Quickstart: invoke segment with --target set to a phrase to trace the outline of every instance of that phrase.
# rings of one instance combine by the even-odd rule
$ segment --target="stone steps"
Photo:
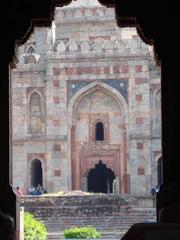
[[[76,217],[72,218],[73,217],[68,217],[60,219],[55,218],[48,222],[44,222],[47,227],[49,233],[48,240],[54,240],[58,239],[63,238],[62,234],[64,229],[71,227],[92,226],[94,226],[97,230],[101,232],[104,239],[120,239],[135,222],[136,218],[136,222],[144,222],[145,219],[149,219],[147,218],[141,214],[138,216],[134,219],[134,215],[129,218],[128,217],[121,219],[118,215],[118,217],[99,217],[94,218],[82,217],[80,219]],[[52,232],[59,232],[57,235]],[[138,213],[138,210],[135,211]],[[148,214],[148,211],[145,212]]]
[[[24,199],[22,206],[24,206],[26,211],[33,213],[37,219],[41,220],[46,225],[48,232],[48,240],[57,240],[63,239],[63,231],[68,228],[75,227],[92,226],[102,233],[102,238],[107,239],[120,239],[131,226],[135,223],[145,222],[150,221],[155,221],[155,217],[156,213],[155,209],[149,208],[137,208],[134,203],[134,199],[130,196],[118,195],[111,195],[101,196],[94,195],[96,196],[80,196],[62,197],[58,197],[32,198]]]
[[[90,218],[80,217],[82,218],[70,217],[71,218],[67,217],[57,218],[55,217],[47,219],[43,219],[43,221],[49,229],[53,228],[57,228],[62,229],[66,228],[69,226],[96,226],[106,228],[123,228],[132,225],[135,221],[136,219],[136,223],[139,222],[146,222],[151,220],[151,221],[155,220],[154,215],[153,217],[148,214],[148,216],[137,216],[131,215],[133,216],[113,217],[108,217]]]
[[[100,240],[107,240],[109,239],[114,240],[118,240],[126,233],[124,232],[104,232],[101,237]],[[60,240],[64,239],[62,234],[61,232],[57,233],[58,232],[51,232],[53,233],[48,233],[48,240]]]

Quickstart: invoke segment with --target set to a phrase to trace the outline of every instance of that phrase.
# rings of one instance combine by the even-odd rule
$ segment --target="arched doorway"
[[[91,169],[88,175],[88,192],[103,193],[113,193],[113,186],[115,178],[115,176],[112,170],[107,168],[105,164],[102,163],[102,161],[99,161],[99,164],[96,164],[94,169]]]
[[[41,161],[37,159],[36,159],[32,161],[31,166],[31,185],[35,186],[36,187],[39,183],[42,187],[43,185],[43,180],[42,165]]]

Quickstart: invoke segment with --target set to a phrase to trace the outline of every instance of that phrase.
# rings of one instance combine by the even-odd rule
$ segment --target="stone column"
[[[119,194],[120,185],[119,180],[120,179],[117,175],[115,178],[114,187],[113,186],[114,192],[115,194]]]
[[[17,212],[17,240],[24,240],[24,207],[20,207],[20,211]],[[19,200],[18,202],[17,200],[17,204],[20,204]]]
[[[83,185],[82,183],[83,187],[82,185],[82,191],[87,192],[88,190],[88,184],[87,186],[88,182],[87,176],[85,177],[83,177]]]

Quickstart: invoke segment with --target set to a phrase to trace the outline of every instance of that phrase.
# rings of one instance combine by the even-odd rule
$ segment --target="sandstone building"
[[[152,48],[144,43],[139,37],[135,28],[125,28],[121,29],[117,27],[113,9],[103,7],[91,1],[91,5],[80,6],[76,3],[65,8],[57,8],[54,22],[52,28],[35,28],[28,41],[18,49],[19,56],[17,68],[11,71],[13,135],[12,153],[13,161],[13,185],[22,187],[26,191],[31,184],[35,185],[40,184],[50,192],[55,192],[65,190],[77,190],[112,193],[129,193],[141,199],[151,198],[150,189],[161,182],[161,120],[160,105],[161,101],[160,86],[160,69],[155,66]]]

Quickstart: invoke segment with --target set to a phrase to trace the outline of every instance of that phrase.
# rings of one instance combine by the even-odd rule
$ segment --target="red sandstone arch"
[[[120,182],[119,192],[128,192],[128,176],[127,148],[128,116],[127,105],[125,100],[119,92],[115,89],[111,87],[104,83],[96,81],[79,90],[71,99],[68,108],[68,127],[69,131],[68,136],[68,150],[69,148],[68,157],[68,162],[71,167],[72,177],[72,189],[75,190],[82,189],[83,179],[87,174],[94,166],[96,164],[101,160],[109,168],[113,171]],[[76,121],[76,113],[78,106],[82,99],[97,90],[99,90],[106,94],[111,96],[113,100],[118,104],[119,110],[122,114],[123,122],[121,127],[122,135],[122,140],[120,145],[117,149],[103,150],[95,149],[91,149],[89,144],[82,145],[82,147],[77,146],[75,141]]]

